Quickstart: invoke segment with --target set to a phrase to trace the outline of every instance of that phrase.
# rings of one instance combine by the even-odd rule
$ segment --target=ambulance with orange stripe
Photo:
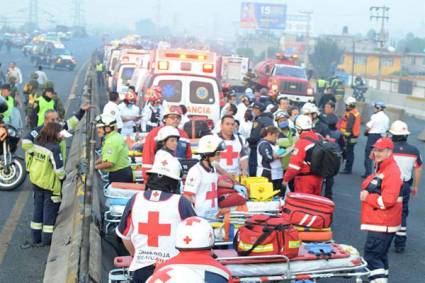
[[[217,76],[216,64],[217,56],[214,52],[200,50],[178,49],[158,49],[153,52],[148,68],[150,71],[146,74],[142,90],[142,94],[146,94],[152,87],[157,86],[161,87],[163,100],[166,100],[171,109],[180,105],[186,105],[188,112],[188,117],[199,119],[205,118],[211,126],[220,119],[220,101],[222,98],[221,88]]]

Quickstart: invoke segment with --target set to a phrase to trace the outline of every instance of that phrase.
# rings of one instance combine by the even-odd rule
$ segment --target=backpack
[[[308,140],[316,145],[311,149],[311,153],[309,163],[311,171],[314,175],[320,176],[325,178],[332,177],[338,174],[340,168],[342,157],[341,149],[337,143],[328,141],[322,138],[318,141],[308,137],[302,138]]]

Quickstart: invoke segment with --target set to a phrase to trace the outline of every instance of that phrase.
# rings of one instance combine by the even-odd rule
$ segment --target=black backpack
[[[310,141],[315,144],[307,158],[313,175],[321,176],[325,178],[332,177],[338,174],[341,165],[342,155],[340,147],[337,143],[325,140],[321,136],[319,142],[313,139],[308,137],[303,138]]]

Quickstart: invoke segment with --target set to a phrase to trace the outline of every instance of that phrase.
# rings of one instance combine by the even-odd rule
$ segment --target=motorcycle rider
[[[214,245],[214,233],[212,228],[208,221],[200,217],[193,216],[186,219],[179,224],[176,231],[176,248],[180,251],[178,255],[159,265],[154,274],[168,268],[173,267],[188,267],[200,273],[205,280],[201,282],[210,282],[221,283],[232,282],[231,272],[224,266],[213,258],[211,249]]]
[[[175,241],[177,225],[185,219],[196,215],[191,203],[184,197],[180,195],[181,165],[177,159],[169,159],[165,156],[159,156],[155,161],[151,169],[148,173],[150,176],[147,180],[145,191],[140,192],[134,195],[128,202],[126,206],[120,223],[116,229],[116,233],[123,241],[124,245],[129,252],[133,259],[128,271],[133,271],[133,283],[144,283],[153,273],[155,268],[155,264],[165,261],[172,257],[177,255],[178,251],[175,247]]]
[[[370,154],[372,150],[373,146],[375,142],[386,134],[389,129],[390,125],[390,120],[388,116],[384,111],[386,107],[384,102],[380,101],[374,102],[374,114],[371,115],[369,122],[366,123],[366,127],[365,134],[367,137],[367,143],[365,149],[364,161],[365,173],[361,176],[364,178],[372,173],[372,159],[370,158]]]
[[[360,76],[356,76],[353,86],[352,85],[353,91],[353,96],[359,101],[364,101],[365,99],[364,95],[368,89],[364,81]]]
[[[407,219],[409,211],[409,204],[410,194],[416,196],[418,192],[422,171],[422,159],[418,148],[408,143],[407,139],[410,134],[407,124],[402,121],[398,120],[391,125],[389,132],[392,136],[392,140],[394,143],[393,155],[396,162],[400,169],[403,183],[401,193],[403,198],[402,221],[400,230],[396,232],[394,241],[395,251],[398,253],[403,253],[406,247],[407,235]]]

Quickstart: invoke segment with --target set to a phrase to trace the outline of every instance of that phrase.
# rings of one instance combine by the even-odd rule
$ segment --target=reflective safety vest
[[[318,81],[317,79],[317,84],[318,88],[325,88],[327,85],[328,84],[326,80],[320,79]]]
[[[44,121],[44,115],[46,111],[55,109],[55,103],[54,99],[52,99],[49,101],[48,101],[42,96],[41,95],[38,99],[38,104],[39,110],[37,114],[38,118],[37,119],[37,126],[39,126],[43,125]]]
[[[361,118],[360,114],[356,108],[353,109],[349,111],[346,111],[342,119],[341,120],[340,129],[343,134],[347,137],[347,136],[351,136],[351,138],[357,138],[360,136],[361,126]]]
[[[31,156],[30,161],[27,165],[31,183],[43,189],[48,190],[52,192],[54,196],[60,196],[61,190],[62,185],[61,180],[65,178],[65,172],[61,155],[59,147],[51,150],[49,148],[37,145],[33,145],[28,152]]]
[[[103,72],[103,65],[104,64],[100,63],[96,65],[96,72]]]
[[[4,112],[3,117],[5,122],[9,122],[10,116],[15,104],[15,101],[13,97],[11,96],[7,96],[6,99],[7,104],[8,108],[6,112]]]

